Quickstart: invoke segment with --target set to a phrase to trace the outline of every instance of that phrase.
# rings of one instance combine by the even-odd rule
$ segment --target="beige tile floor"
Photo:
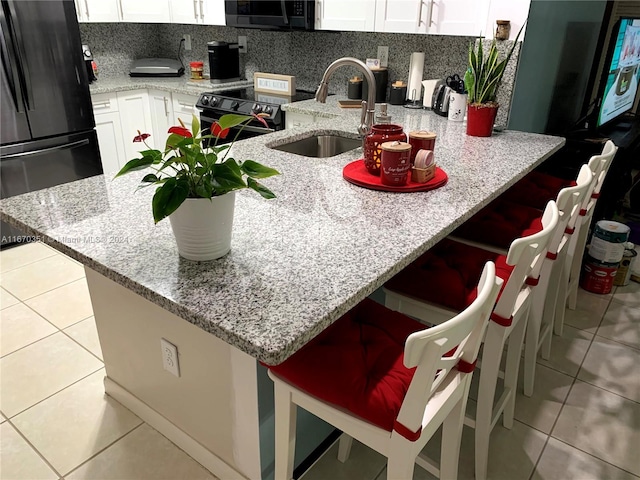
[[[117,402],[104,395],[103,383],[104,368],[82,266],[42,244],[31,244],[0,252],[0,480],[73,479],[101,480],[214,479],[203,467]],[[515,425],[511,431],[497,425],[492,435],[488,478],[509,480],[574,479],[640,479],[640,288],[640,284],[631,284],[603,297],[580,291],[578,310],[568,312],[564,338],[554,337],[552,359],[538,364],[535,393],[531,399],[518,394]],[[302,477],[306,480],[384,480],[386,459],[356,442],[350,459],[344,465],[336,460],[336,444]],[[473,478],[473,431],[465,428],[461,455],[460,478]],[[414,479],[432,478],[417,466]],[[437,453],[436,438],[426,449]]]

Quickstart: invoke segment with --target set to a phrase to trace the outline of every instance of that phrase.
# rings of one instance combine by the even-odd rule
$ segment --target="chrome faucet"
[[[359,134],[364,137],[369,133],[374,122],[375,108],[376,82],[373,73],[369,67],[364,63],[358,59],[350,57],[343,57],[330,64],[326,70],[315,94],[315,100],[325,104],[328,91],[328,81],[336,69],[342,66],[347,65],[353,66],[362,71],[366,79],[368,86],[368,97],[366,101],[362,100],[361,123],[358,129]]]

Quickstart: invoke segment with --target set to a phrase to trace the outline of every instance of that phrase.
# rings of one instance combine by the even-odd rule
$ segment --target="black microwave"
[[[314,30],[315,0],[225,0],[225,10],[226,26],[241,28],[254,28],[276,30]]]

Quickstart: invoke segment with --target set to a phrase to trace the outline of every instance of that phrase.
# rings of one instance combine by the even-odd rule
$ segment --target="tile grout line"
[[[27,438],[13,423],[10,418],[6,417],[6,422],[12,426],[12,427],[23,439],[44,462],[58,477],[58,478],[62,478],[62,476],[44,456]]]
[[[554,438],[552,434],[563,411],[567,401],[576,382],[578,376],[591,347],[596,336],[596,333],[594,333],[589,343],[589,345],[572,381],[567,395],[563,401],[562,405],[555,419],[545,442],[538,458],[535,463],[534,468],[528,480],[532,480],[540,460],[541,459],[548,444],[550,438]],[[613,294],[607,303],[607,307],[603,313],[595,330],[597,332],[604,319],[604,318],[611,304]],[[571,447],[576,448],[572,444]],[[565,311],[567,308],[565,305]]]
[[[71,284],[72,283],[79,281],[86,278],[85,273],[80,277],[68,282],[57,286],[48,290],[37,294],[23,300],[18,297],[14,294],[5,286],[0,286],[2,288],[8,292],[17,299],[23,303],[27,301],[48,293],[52,292],[57,289]]]
[[[103,363],[99,368],[78,379],[66,386],[42,399],[18,412],[13,414],[11,417],[5,416],[7,420],[11,419],[25,412],[35,406],[41,403],[66,389],[72,386],[94,374],[105,367]]]
[[[64,255],[59,252],[53,252],[52,254],[45,257],[40,258],[37,260],[31,261],[22,265],[0,272],[0,274],[3,274],[11,272],[23,267],[27,266],[52,257],[58,255]],[[10,250],[5,250],[6,253]],[[12,247],[15,248],[19,248],[17,247]]]
[[[85,350],[90,354],[100,361],[103,365],[104,367],[104,360],[99,357],[82,344],[69,335],[68,333],[63,330],[59,331],[69,338],[69,339],[73,341],[78,345]],[[82,320],[82,321],[86,320],[92,317],[87,317],[87,319]]]
[[[115,444],[120,441],[133,432],[144,425],[146,425],[145,421],[136,416],[142,422],[130,430],[98,451],[81,463],[65,474],[65,476],[71,474],[92,460]]]

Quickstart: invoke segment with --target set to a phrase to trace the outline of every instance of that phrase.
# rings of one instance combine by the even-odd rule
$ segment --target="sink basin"
[[[334,156],[357,148],[362,146],[362,140],[333,135],[317,135],[311,137],[272,147],[273,149],[304,156],[318,158],[325,158]]]

